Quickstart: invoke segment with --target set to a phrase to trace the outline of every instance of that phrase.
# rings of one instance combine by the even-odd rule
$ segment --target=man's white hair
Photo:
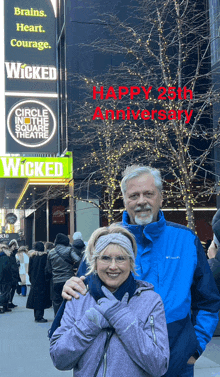
[[[153,176],[155,184],[155,185],[161,194],[162,190],[162,180],[160,171],[158,169],[147,166],[136,165],[132,165],[127,167],[123,173],[123,178],[121,182],[121,189],[123,197],[124,199],[127,188],[127,182],[134,178],[138,177],[144,174],[148,174],[152,176]]]

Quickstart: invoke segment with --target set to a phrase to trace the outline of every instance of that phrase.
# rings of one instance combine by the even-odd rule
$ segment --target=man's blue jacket
[[[175,353],[179,355],[180,361],[186,360],[196,352],[200,354],[204,351],[206,344],[210,341],[218,322],[218,312],[220,308],[220,297],[206,258],[202,245],[197,236],[188,228],[184,226],[166,221],[161,210],[157,221],[144,226],[130,224],[128,214],[125,210],[123,214],[122,225],[128,229],[135,237],[138,249],[136,260],[136,269],[138,274],[137,278],[152,283],[156,292],[160,294],[164,304],[171,348],[175,348]],[[171,349],[170,369],[172,366],[174,356]]]
[[[122,225],[128,229],[135,237],[138,249],[136,260],[137,279],[147,281],[154,285],[155,292],[159,293],[163,301],[164,305],[168,329],[170,348],[170,362],[168,371],[165,376],[173,377],[178,374],[190,357],[196,353],[200,354],[204,351],[206,344],[210,341],[218,322],[218,312],[220,308],[220,296],[210,269],[202,246],[197,236],[188,228],[184,226],[166,221],[161,210],[157,221],[144,226],[130,224],[130,220],[126,210],[123,214]],[[86,265],[82,264],[79,269],[77,276],[85,275]]]

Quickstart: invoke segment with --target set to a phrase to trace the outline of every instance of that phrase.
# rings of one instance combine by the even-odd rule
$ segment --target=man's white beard
[[[148,217],[142,218],[141,218],[136,215],[135,218],[135,224],[140,225],[146,225],[152,222],[153,222],[153,214],[149,215]]]

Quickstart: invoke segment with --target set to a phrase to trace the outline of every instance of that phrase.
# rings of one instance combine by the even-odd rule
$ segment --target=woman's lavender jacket
[[[104,366],[105,362],[103,362],[99,370],[97,377],[151,377],[149,376],[157,377],[162,376],[166,371],[168,367],[169,353],[169,348],[167,330],[164,309],[162,301],[159,295],[153,291],[153,285],[149,283],[141,281],[137,281],[138,287],[134,295],[130,300],[127,306],[113,315],[113,324],[115,331],[110,341],[106,356],[107,360],[107,367],[104,374]],[[99,327],[86,317],[85,311],[97,304],[89,292],[84,296],[80,296],[79,300],[73,299],[66,303],[65,310],[61,321],[61,325],[53,334],[50,345],[50,354],[56,368],[60,370],[70,370],[74,368],[74,377],[93,377],[102,354],[107,335],[107,330]]]

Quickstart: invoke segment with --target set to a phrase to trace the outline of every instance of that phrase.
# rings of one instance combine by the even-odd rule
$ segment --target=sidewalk
[[[12,312],[0,314],[0,377],[73,377],[73,371],[58,371],[53,365],[49,353],[49,341],[47,337],[47,332],[50,327],[53,320],[53,312],[52,308],[45,310],[44,317],[48,319],[46,324],[35,323],[33,310],[26,309],[26,297],[19,296],[15,293],[14,303],[18,305]],[[220,337],[214,337],[208,345],[206,350],[196,363],[195,373],[195,377],[220,377]]]
[[[59,371],[54,367],[49,354],[49,340],[47,337],[47,332],[51,325],[54,316],[52,308],[45,310],[44,317],[49,321],[46,323],[36,323],[34,320],[34,311],[26,308],[27,297],[18,296],[16,293],[13,302],[19,306],[12,311],[12,312],[0,314],[0,377],[73,377],[73,371]]]
[[[195,367],[195,377],[220,377],[220,337],[213,337],[211,341],[207,346],[205,351],[202,355],[197,361]]]

